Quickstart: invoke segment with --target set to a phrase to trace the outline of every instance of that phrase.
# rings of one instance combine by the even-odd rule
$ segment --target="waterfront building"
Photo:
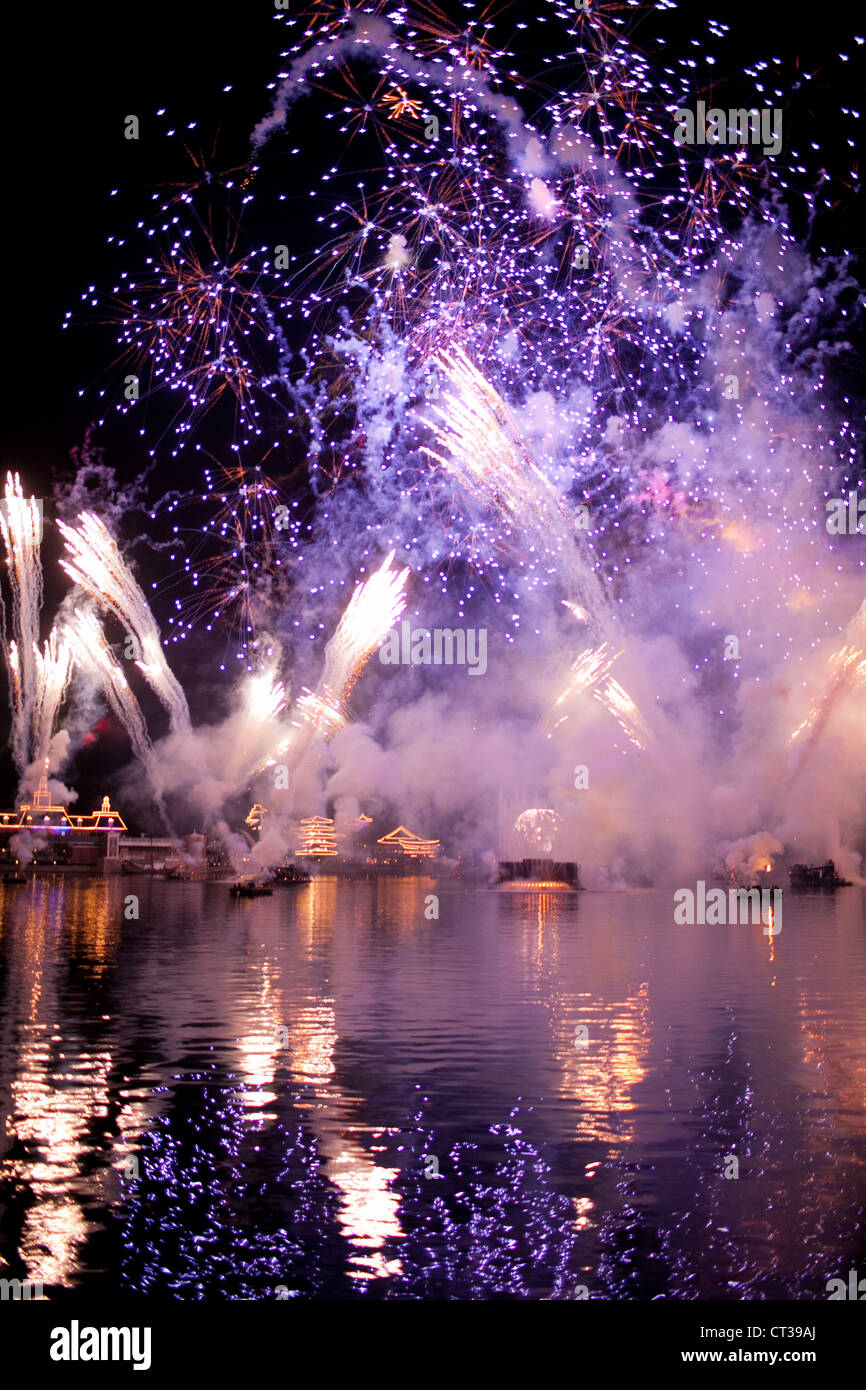
[[[423,838],[402,825],[400,825],[377,840],[377,845],[382,847],[377,856],[378,861],[387,863],[414,860],[435,859],[438,855],[441,843],[437,840]]]
[[[12,839],[25,833],[32,837],[32,859],[37,863],[95,866],[101,865],[118,866],[121,839],[127,832],[126,824],[118,811],[111,807],[109,796],[103,797],[100,809],[88,814],[75,814],[65,806],[53,804],[46,775],[42,775],[31,802],[22,802],[17,810],[0,813],[0,851],[4,860],[31,863],[21,839],[13,846]]]

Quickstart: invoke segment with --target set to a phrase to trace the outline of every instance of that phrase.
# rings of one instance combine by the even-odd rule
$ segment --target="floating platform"
[[[789,871],[789,876],[792,889],[832,891],[839,887],[852,886],[850,881],[843,879],[836,871],[834,861],[828,859],[823,865],[815,866],[809,866],[802,864],[794,864]]]
[[[298,885],[310,883],[313,877],[307,872],[292,865],[285,865],[277,868],[274,873],[273,884],[278,885]]]
[[[573,893],[582,889],[579,874],[579,864],[571,861],[558,861],[542,858],[533,858],[517,861],[499,861],[499,876],[490,887],[500,892],[542,892]]]

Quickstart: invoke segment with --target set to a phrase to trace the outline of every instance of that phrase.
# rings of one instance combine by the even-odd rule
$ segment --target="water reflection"
[[[268,1298],[280,1284],[298,1297],[567,1298],[585,1284],[593,1297],[810,1297],[863,1247],[866,1039],[861,1004],[866,962],[861,892],[786,903],[785,932],[673,928],[669,894],[497,895],[421,878],[351,883],[327,878],[248,903],[230,900],[223,884],[142,883],[140,920],[124,921],[122,884],[56,876],[0,892],[0,1238],[4,1273],[41,1280],[51,1291],[108,1285],[187,1298]],[[440,918],[428,921],[423,905],[433,890],[440,898]]]

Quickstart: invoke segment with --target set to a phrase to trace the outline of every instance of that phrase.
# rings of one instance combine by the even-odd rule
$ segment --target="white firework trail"
[[[636,704],[621,685],[610,674],[614,664],[623,652],[611,653],[606,642],[599,647],[586,649],[574,662],[565,685],[538,724],[550,737],[553,731],[568,718],[567,706],[573,698],[584,692],[590,692],[617,721],[628,739],[639,750],[644,751],[651,737],[650,732]]]
[[[100,686],[112,710],[127,731],[135,754],[145,770],[153,789],[164,822],[170,827],[162,796],[163,780],[142,712],[121,668],[109,646],[103,628],[95,611],[78,608],[69,620],[65,632],[77,664],[90,674]]]
[[[831,655],[829,662],[829,675],[822,697],[790,737],[787,745],[794,748],[794,758],[782,790],[783,797],[789,792],[817,747],[839,700],[846,692],[856,687],[866,677],[866,599],[846,627],[843,646]]]
[[[64,632],[59,632],[55,625],[41,652],[35,647],[34,656],[37,677],[33,726],[34,758],[42,762],[47,761],[56,718],[69,684],[73,661],[73,652]]]
[[[262,724],[277,717],[285,708],[287,699],[285,687],[276,680],[275,669],[269,669],[250,678],[246,685],[244,694],[245,702],[245,711],[247,718],[256,724]]]
[[[379,568],[368,580],[358,583],[334,633],[326,647],[323,671],[315,693],[338,708],[349,696],[356,680],[369,656],[377,648],[403,611],[406,603],[405,587],[410,572],[408,567],[400,570],[391,568],[395,553],[392,549]]]
[[[10,741],[13,758],[19,772],[23,773],[31,761],[33,720],[36,697],[36,667],[34,652],[39,640],[39,624],[42,601],[42,573],[40,557],[41,531],[41,510],[36,499],[23,497],[19,475],[7,474],[4,499],[0,503],[0,524],[6,552],[8,577],[12,598],[12,638],[7,642],[5,609],[0,598],[0,612],[7,663],[10,674],[10,695],[12,714]]]
[[[287,708],[287,693],[284,685],[278,681],[275,665],[249,678],[244,684],[241,707],[235,716],[237,735],[225,774],[228,784],[239,789],[247,784],[263,765],[267,752],[273,746],[273,732],[270,727]]]
[[[188,705],[183,689],[166,662],[158,628],[145,596],[121,555],[116,542],[101,520],[92,513],[84,512],[78,518],[77,529],[58,521],[70,557],[59,562],[74,581],[82,586],[100,606],[112,612],[137,643],[141,656],[135,662],[168,712],[172,732],[189,735],[192,731]]]
[[[550,556],[550,571],[560,574],[568,590],[591,615],[591,621],[600,633],[609,627],[603,592],[589,558],[577,540],[575,521],[563,497],[533,461],[514,417],[503,399],[459,346],[436,354],[431,362],[446,375],[451,389],[443,395],[443,405],[430,404],[437,421],[429,421],[440,448],[423,447],[421,451],[437,462],[460,487],[497,515],[520,538],[528,552]]]
[[[314,691],[305,691],[293,709],[293,728],[258,770],[288,756],[287,764],[291,773],[296,770],[314,738],[318,736],[327,738],[346,725],[344,706],[365,663],[403,612],[406,602],[405,587],[411,570],[392,568],[395,552],[391,551],[369,579],[358,583],[326,648],[322,674]]]

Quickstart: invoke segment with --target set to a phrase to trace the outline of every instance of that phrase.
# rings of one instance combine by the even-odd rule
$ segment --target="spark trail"
[[[287,755],[290,774],[296,770],[315,737],[328,737],[346,724],[343,708],[365,663],[404,610],[406,601],[405,588],[411,570],[393,568],[394,554],[393,550],[368,580],[358,583],[326,648],[322,673],[314,691],[306,691],[294,709],[294,728],[262,766],[272,766],[279,758]]]
[[[122,557],[115,541],[102,521],[91,513],[85,512],[79,517],[77,528],[57,522],[66,542],[69,558],[61,559],[61,565],[74,581],[82,586],[100,606],[112,612],[137,644],[140,655],[135,662],[168,712],[172,732],[189,735],[192,731],[188,705],[183,689],[167,664],[158,628],[145,596]]]
[[[0,598],[0,607],[7,664],[10,675],[12,715],[11,748],[16,767],[21,775],[32,760],[34,720],[38,683],[36,657],[42,596],[42,573],[40,555],[41,533],[41,513],[36,499],[23,497],[19,475],[7,474],[4,500],[0,506],[0,525],[6,550],[8,578],[12,595],[12,640],[6,641],[5,609]]]
[[[51,741],[59,711],[68,688],[73,664],[73,654],[65,629],[59,630],[55,625],[41,652],[35,648],[36,691],[33,721],[34,739],[34,758],[41,763],[47,763]]]
[[[112,710],[129,735],[134,752],[149,779],[163,821],[171,835],[173,832],[163,799],[163,778],[140,706],[110,648],[101,624],[95,611],[78,608],[71,617],[65,631],[77,663],[94,678],[105,695]]]

